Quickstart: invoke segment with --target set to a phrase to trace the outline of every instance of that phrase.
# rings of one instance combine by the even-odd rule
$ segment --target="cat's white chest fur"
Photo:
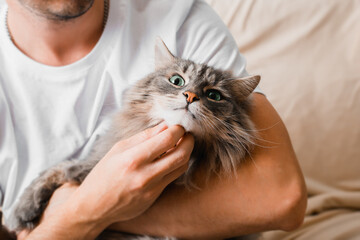
[[[196,115],[194,115],[196,111],[196,107],[190,104],[187,109],[185,108],[186,104],[182,104],[185,106],[182,108],[180,107],[176,109],[175,108],[171,108],[160,103],[154,105],[151,112],[151,114],[152,118],[159,119],[163,119],[168,126],[175,125],[181,125],[187,132],[191,132],[195,134],[200,132],[201,126],[198,126],[196,119]]]

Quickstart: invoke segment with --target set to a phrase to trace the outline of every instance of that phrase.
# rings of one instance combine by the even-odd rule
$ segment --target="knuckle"
[[[170,134],[164,134],[161,139],[161,143],[164,144],[168,145],[169,146],[175,145],[176,143],[173,136]]]
[[[127,168],[127,169],[131,171],[135,171],[138,167],[138,165],[137,161],[128,161]]]
[[[149,190],[151,191],[147,191],[143,194],[143,198],[146,200],[150,200],[153,199],[155,194],[154,195],[154,191]]]
[[[144,161],[148,159],[148,153],[146,152],[142,152],[131,150],[127,150],[123,155],[125,159],[127,159],[128,163],[128,167],[129,165],[130,169],[135,170],[139,168],[144,162]]]
[[[147,187],[149,182],[146,178],[142,176],[138,176],[133,182],[133,190],[140,192],[144,191]]]
[[[133,191],[138,191],[143,189],[144,183],[143,179],[141,178],[136,178],[133,180],[132,187]]]
[[[139,161],[136,157],[132,157],[130,156],[125,155],[121,158],[125,159],[124,163],[123,163],[122,167],[128,171],[134,171],[138,169],[140,164],[139,165]]]
[[[184,151],[180,151],[178,154],[177,160],[178,158],[179,163],[187,162],[188,158],[188,154]]]
[[[151,129],[147,129],[141,132],[141,137],[144,139],[148,139],[152,137],[152,134]]]
[[[190,149],[186,146],[185,145],[181,145],[180,147],[179,145],[178,153],[181,158],[185,160],[188,160],[189,159],[192,152],[192,149]]]
[[[187,163],[188,162],[188,158],[189,158],[185,151],[178,151],[178,153],[174,155],[174,157],[171,164],[167,167],[171,168],[175,168],[173,167],[177,168]]]

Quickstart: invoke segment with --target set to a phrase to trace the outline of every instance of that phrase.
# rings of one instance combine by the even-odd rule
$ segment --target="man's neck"
[[[9,1],[8,19],[8,26],[12,40],[19,50],[20,50],[29,57],[36,61],[47,65],[56,66],[62,66],[70,64],[86,56],[94,47],[101,36],[104,24],[104,4],[103,0],[95,0],[93,6],[84,14],[78,18],[66,21],[58,21],[47,19],[45,17],[37,15],[21,5],[18,1]]]

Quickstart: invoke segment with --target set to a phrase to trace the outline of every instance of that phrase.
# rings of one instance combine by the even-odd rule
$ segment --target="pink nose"
[[[187,91],[182,94],[186,97],[187,102],[192,103],[194,101],[200,100],[199,99],[199,97],[194,93]]]

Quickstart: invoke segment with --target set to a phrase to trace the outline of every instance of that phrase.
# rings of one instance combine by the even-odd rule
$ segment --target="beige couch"
[[[307,215],[303,226],[298,230],[288,233],[277,231],[264,234],[264,239],[325,239],[360,239],[360,0],[262,0],[208,0],[229,28],[236,40],[240,50],[248,60],[248,69],[250,73],[262,75],[261,87],[283,119],[289,131],[298,159],[305,174],[309,197]]]

